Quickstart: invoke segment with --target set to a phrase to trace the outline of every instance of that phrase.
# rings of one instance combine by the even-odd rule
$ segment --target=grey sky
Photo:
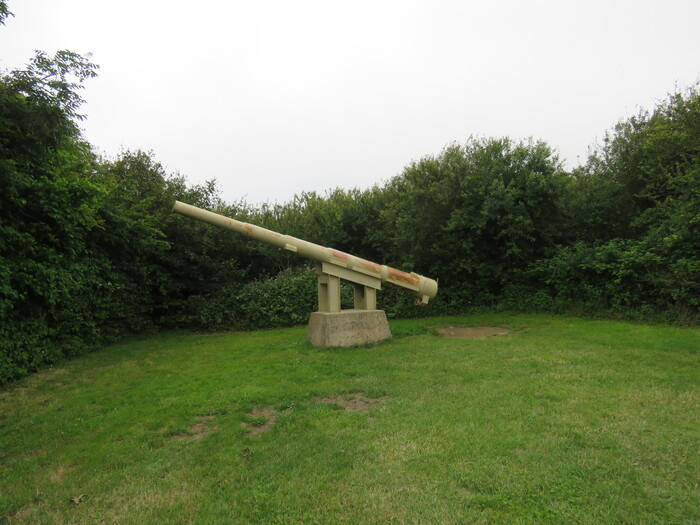
[[[60,48],[93,55],[100,75],[85,86],[85,137],[101,152],[115,156],[122,148],[151,150],[170,172],[179,171],[195,183],[216,177],[226,201],[282,202],[303,191],[370,186],[398,174],[409,161],[440,151],[447,143],[464,141],[469,135],[544,139],[557,149],[570,167],[585,159],[587,148],[619,119],[637,112],[640,107],[649,108],[677,87],[688,87],[700,78],[700,2],[696,0],[633,1],[369,1],[224,1],[123,0],[115,3],[92,0],[9,0],[14,15],[0,31],[0,68],[15,68],[27,63],[36,48],[52,53]]]

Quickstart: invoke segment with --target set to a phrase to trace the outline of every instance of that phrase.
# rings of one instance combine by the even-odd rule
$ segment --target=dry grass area
[[[452,326],[437,328],[438,333],[447,338],[469,339],[470,338],[484,338],[496,335],[503,335],[511,333],[508,329],[497,327],[484,326],[478,327],[457,327]]]
[[[361,412],[367,411],[371,408],[387,400],[386,396],[375,398],[371,398],[362,393],[352,393],[326,397],[317,397],[313,399],[318,403],[322,403],[340,407],[346,411]]]
[[[242,423],[243,427],[246,428],[250,436],[257,436],[271,429],[277,419],[279,412],[272,407],[270,406],[260,409],[255,409],[248,413],[247,414],[247,420]]]
[[[188,428],[184,433],[176,434],[171,436],[172,439],[195,440],[201,439],[211,434],[219,429],[219,427],[213,424],[217,416],[211,415],[203,415],[198,418],[197,422]]]

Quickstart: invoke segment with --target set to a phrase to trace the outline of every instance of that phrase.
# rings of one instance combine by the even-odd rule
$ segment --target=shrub
[[[244,285],[236,300],[240,326],[247,329],[252,329],[298,325],[308,322],[309,316],[317,307],[317,279],[313,271],[307,266],[288,268],[273,277],[257,280]]]

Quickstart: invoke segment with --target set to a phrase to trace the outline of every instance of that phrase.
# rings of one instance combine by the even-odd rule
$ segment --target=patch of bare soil
[[[255,409],[246,415],[254,421],[248,422],[244,422],[243,425],[248,431],[251,436],[256,436],[270,429],[275,423],[278,413],[273,407],[267,407],[260,409]]]
[[[510,333],[510,331],[506,329],[498,327],[491,327],[485,326],[483,327],[453,327],[437,328],[438,332],[447,338],[484,338],[495,335],[501,335]]]
[[[34,377],[41,379],[45,379],[50,376],[54,375],[61,376],[67,374],[69,371],[64,368],[47,368],[49,369],[39,371],[34,374]]]
[[[366,411],[375,406],[383,402],[387,399],[386,397],[374,398],[370,398],[361,393],[352,393],[329,397],[318,397],[313,400],[317,402],[342,406],[344,410],[351,411]]]
[[[57,369],[51,368],[43,370],[34,373],[32,377],[39,380],[43,380],[53,376],[64,375],[68,373],[67,369],[55,368]]]
[[[197,440],[207,436],[218,430],[218,426],[214,425],[215,416],[211,415],[205,415],[200,417],[196,423],[187,429],[188,430],[184,433],[171,436],[174,439],[193,440]]]
[[[54,483],[59,483],[63,481],[65,477],[68,470],[65,466],[61,465],[55,470],[50,471],[48,475],[49,479]]]

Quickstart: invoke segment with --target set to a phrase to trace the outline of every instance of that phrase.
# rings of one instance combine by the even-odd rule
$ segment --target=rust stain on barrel
[[[244,226],[244,230],[247,235],[252,235],[254,230],[253,226],[249,224],[245,224]]]
[[[364,259],[358,258],[357,261],[360,265],[373,272],[377,274],[381,274],[381,265]]]
[[[346,253],[339,251],[340,250],[331,249],[332,254],[336,257],[340,259],[346,260],[351,258],[352,256]]]
[[[420,280],[418,276],[411,274],[389,267],[388,270],[388,274],[389,278],[399,281],[405,282],[409,284],[414,285],[418,284]]]

